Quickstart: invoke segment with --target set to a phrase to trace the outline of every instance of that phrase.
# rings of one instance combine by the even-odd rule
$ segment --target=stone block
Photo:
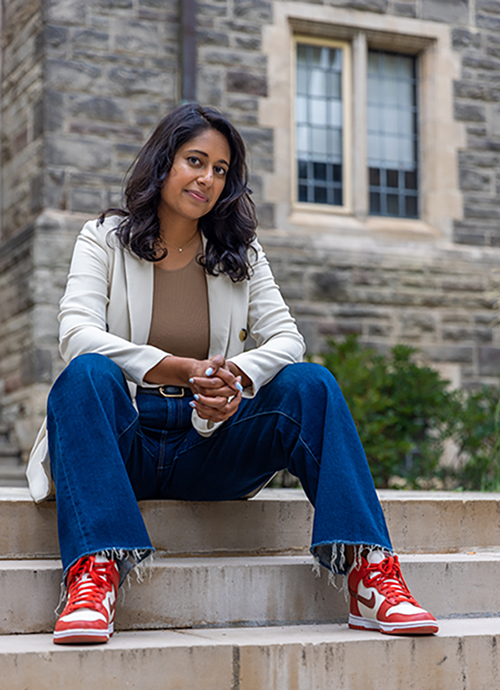
[[[500,99],[500,89],[498,86],[482,83],[466,81],[458,81],[454,83],[454,93],[456,97],[471,99],[475,100],[490,101],[488,100],[496,101]]]
[[[30,198],[31,196],[30,206],[32,213],[36,213],[42,209],[43,205],[44,179],[43,173],[40,173],[30,181]]]
[[[491,202],[489,203],[482,201],[484,200],[474,199],[475,203],[471,204],[467,198],[464,207],[464,218],[470,218],[487,219],[496,220],[500,219],[500,209],[497,204]]]
[[[33,140],[37,139],[43,134],[44,128],[44,102],[42,96],[34,103],[32,113],[33,111],[33,126],[32,124]]]
[[[274,150],[274,136],[273,138],[274,133],[272,129],[264,128],[242,128],[240,132],[247,146],[250,153],[255,156],[259,154],[273,154]]]
[[[82,45],[86,47],[101,50],[107,50],[109,46],[109,33],[92,29],[82,29],[74,32],[72,39],[72,44],[76,46],[80,46]]]
[[[275,209],[274,204],[270,203],[260,202],[257,200],[255,200],[256,204],[256,211],[258,219],[259,227],[265,229],[271,229],[276,227],[275,222]]]
[[[461,24],[468,25],[469,21],[469,13],[468,0],[421,0],[421,18],[429,20],[445,22],[451,24]]]
[[[211,46],[200,46],[200,60],[210,65],[224,66],[229,68],[239,66],[249,69],[265,70],[266,66],[266,57],[254,51],[239,51],[232,49],[215,48]]]
[[[67,206],[67,201],[65,188],[64,184],[65,180],[65,170],[58,168],[54,168],[48,167],[46,173],[45,186],[44,191],[46,208],[51,208],[65,210]]]
[[[45,382],[52,383],[52,352],[38,348],[31,348],[22,354],[21,369],[21,381],[23,386],[27,386],[34,383]]]
[[[500,0],[476,0],[476,11],[482,11],[495,14],[500,14]]]
[[[460,176],[460,188],[464,190],[477,191],[488,191],[491,189],[492,179],[492,175],[472,169],[468,169],[461,167],[459,172]]]
[[[69,33],[67,27],[48,24],[45,29],[45,35],[44,40],[47,47],[47,53],[50,54],[53,52],[66,45]]]
[[[481,47],[482,37],[481,33],[459,28],[453,28],[452,33],[452,44],[453,48],[458,49],[471,48],[478,49]]]
[[[219,70],[212,69],[202,66],[199,70],[197,80],[197,88],[199,101],[207,105],[215,107],[219,107],[224,97],[224,82],[223,73]]]
[[[476,22],[477,26],[486,29],[490,31],[500,31],[500,18],[489,15],[481,14],[477,13],[476,18]]]
[[[226,17],[228,13],[226,5],[219,5],[214,3],[206,2],[198,2],[197,7],[198,19],[200,20],[202,18],[203,23],[206,27],[206,17]]]
[[[68,110],[69,114],[81,118],[87,118],[91,120],[95,120],[109,122],[122,122],[126,121],[127,117],[125,108],[126,104],[117,99],[106,96],[75,96],[69,99]]]
[[[267,77],[264,75],[253,74],[243,70],[227,70],[226,87],[229,92],[238,92],[260,96],[267,96]]]
[[[272,3],[265,0],[234,0],[234,16],[237,18],[242,18],[256,21],[269,22],[272,20]]]
[[[116,67],[111,70],[109,74],[109,78],[112,89],[120,94],[125,96],[143,94],[149,94],[164,98],[166,94],[175,93],[175,79],[174,74],[150,69],[139,69],[120,67]]]
[[[336,320],[334,321],[323,321],[318,324],[318,332],[324,336],[341,336],[355,334],[361,335],[363,331],[363,323],[360,321],[350,320],[342,321]]]
[[[483,246],[489,243],[489,233],[486,232],[484,228],[473,226],[469,223],[464,223],[459,221],[455,221],[454,226],[454,240],[458,243],[462,243]]]
[[[311,275],[311,279],[313,287],[313,298],[322,301],[345,301],[347,296],[346,277],[342,272],[331,269],[327,271],[319,271],[315,272]]]
[[[89,6],[86,0],[46,0],[45,4],[46,16],[49,23],[64,24],[84,24],[86,19],[87,11]]]
[[[484,106],[477,105],[473,104],[455,103],[454,107],[455,119],[470,122],[486,122],[486,117]]]
[[[417,13],[415,5],[411,5],[404,3],[399,2],[395,2],[393,8],[394,14],[407,17],[411,17],[413,18],[417,16]]]
[[[229,36],[225,33],[220,32],[213,30],[205,30],[201,29],[197,31],[197,35],[198,45],[213,45],[225,47],[229,47]]]
[[[106,142],[80,138],[59,137],[51,136],[47,138],[47,163],[56,166],[71,166],[82,169],[101,170],[109,168],[111,161],[111,143]]]
[[[116,28],[117,33],[115,39],[116,47],[119,52],[129,52],[135,55],[150,55],[157,56],[160,52],[161,41],[157,22],[144,21],[140,22],[136,21],[118,21]]]
[[[478,347],[478,356],[479,374],[482,376],[496,376],[500,375],[500,348],[484,346]]]
[[[133,0],[95,0],[96,6],[106,10],[125,9],[131,9],[133,6]]]
[[[64,95],[60,92],[54,89],[53,90],[46,88],[44,99],[44,111],[43,116],[44,120],[43,125],[46,132],[53,132],[61,130],[63,125],[65,112],[64,107]]]
[[[496,313],[492,311],[487,312],[474,314],[474,323],[486,325],[492,328],[496,317]]]
[[[469,364],[473,362],[473,357],[474,351],[472,347],[466,346],[436,345],[427,345],[422,347],[422,353],[426,359],[439,362],[454,362],[458,363]]]
[[[261,50],[262,46],[262,42],[260,38],[256,36],[238,35],[234,37],[234,43],[237,48],[241,48],[245,50]]]
[[[90,86],[101,74],[101,68],[87,63],[51,58],[46,61],[46,83],[48,89],[61,90],[83,91],[87,90]]]
[[[475,328],[453,327],[447,327],[443,329],[442,337],[444,341],[449,341],[462,342],[466,341],[483,342],[491,342],[493,335],[491,328]]]
[[[72,189],[70,195],[70,203],[69,210],[79,212],[89,213],[96,216],[103,210],[103,196],[101,188],[91,187],[84,188],[82,187],[77,187],[76,189]]]
[[[473,70],[483,70],[486,72],[493,72],[497,71],[500,67],[500,61],[493,59],[481,57],[473,57],[469,55],[463,57],[462,64],[464,68],[470,68]],[[476,74],[472,74],[471,78],[475,78]],[[464,78],[469,78],[466,77],[464,72]]]
[[[169,2],[165,0],[139,0],[139,8],[163,9],[165,9],[165,5],[172,5],[177,10],[178,5],[175,3]],[[175,12],[174,16],[177,18],[179,13]]]

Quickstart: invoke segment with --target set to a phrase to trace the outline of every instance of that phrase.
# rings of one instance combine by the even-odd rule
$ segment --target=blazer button
[[[239,338],[241,342],[243,342],[247,339],[248,335],[248,333],[247,329],[244,329],[244,328],[240,330],[239,334]]]

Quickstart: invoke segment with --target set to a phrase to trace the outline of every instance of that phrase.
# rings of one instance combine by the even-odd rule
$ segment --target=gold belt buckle
[[[180,393],[167,393],[164,388],[173,387],[175,386],[160,386],[158,390],[159,390],[160,394],[165,398],[183,398],[185,393],[185,392],[184,388],[180,387],[178,387],[182,389]]]

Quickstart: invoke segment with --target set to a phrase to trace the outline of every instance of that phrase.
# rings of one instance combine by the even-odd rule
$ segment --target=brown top
[[[208,293],[204,269],[196,261],[196,255],[187,265],[179,269],[167,270],[154,266],[154,288],[152,317],[148,343],[176,356],[191,357],[201,360],[208,357],[210,337]]]

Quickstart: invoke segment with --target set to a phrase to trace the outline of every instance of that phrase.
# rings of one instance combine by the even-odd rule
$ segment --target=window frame
[[[352,196],[352,108],[353,104],[352,91],[352,47],[349,41],[294,34],[292,44],[292,57],[291,62],[293,66],[291,84],[291,101],[292,107],[290,108],[291,158],[293,162],[291,178],[291,192],[292,208],[298,212],[310,211],[324,213],[333,213],[345,215],[351,215],[353,211]],[[296,121],[295,117],[297,89],[297,44],[326,47],[342,50],[342,125],[342,205],[323,204],[312,202],[302,202],[298,200],[298,159],[296,143]]]
[[[453,27],[445,23],[327,5],[312,4],[304,0],[275,0],[272,20],[263,28],[263,52],[268,68],[268,88],[265,96],[259,97],[258,125],[272,132],[274,143],[274,159],[272,167],[262,172],[263,202],[272,205],[274,216],[272,227],[264,231],[280,235],[328,239],[355,244],[363,237],[375,240],[383,237],[389,241],[453,241],[454,223],[463,219],[463,194],[460,188],[458,159],[460,151],[467,146],[466,124],[455,119],[453,83],[462,75],[462,55],[453,48]],[[352,152],[352,213],[340,213],[337,208],[305,203],[299,211],[293,201],[296,195],[295,164],[294,125],[291,112],[295,95],[295,35],[309,39],[348,41],[352,46],[353,102],[361,105],[352,112],[353,131],[357,135]],[[368,169],[365,165],[367,142],[363,140],[363,103],[367,100],[359,86],[359,75],[367,71],[363,57],[369,42],[370,48],[419,55],[419,125],[420,219],[368,215]]]

